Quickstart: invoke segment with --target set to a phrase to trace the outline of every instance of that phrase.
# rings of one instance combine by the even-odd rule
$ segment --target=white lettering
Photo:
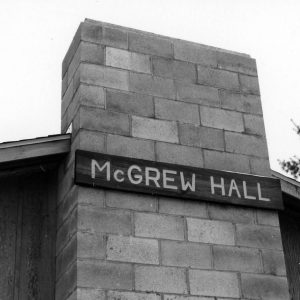
[[[158,169],[157,168],[147,167],[145,169],[145,177],[146,185],[148,185],[149,187],[150,183],[149,185],[150,180],[154,182],[157,187],[161,187],[160,186],[158,182],[159,178],[160,180],[160,173]],[[150,176],[150,172],[153,172],[157,174],[154,176]]]
[[[140,172],[142,172],[141,168],[140,167],[136,165],[133,165],[129,167],[128,172],[128,177],[131,183],[134,184],[140,184],[142,181],[142,175],[136,174],[132,174],[133,171],[136,170]]]
[[[163,187],[166,188],[177,190],[178,189],[177,186],[169,185],[168,182],[174,182],[175,180],[175,179],[171,177],[166,177],[170,174],[176,175],[177,173],[177,171],[169,170],[163,170]]]
[[[219,184],[215,184],[214,181],[214,177],[212,176],[210,176],[211,186],[211,193],[214,194],[215,194],[215,188],[221,188],[222,192],[222,196],[225,196],[225,189],[224,182],[224,178],[221,177],[221,183]]]
[[[107,182],[108,181],[110,181],[110,163],[108,160],[101,168],[100,166],[96,160],[92,159],[91,162],[91,175],[92,179],[95,179],[96,175],[96,166],[99,171],[100,172],[107,168],[106,175]]]
[[[232,195],[232,191],[235,190],[237,194],[238,198],[241,198],[240,191],[239,193],[238,187],[234,179],[232,179],[230,185],[228,196],[231,197]]]
[[[118,170],[115,171],[113,177],[114,175],[114,179],[118,182],[123,182],[124,180],[124,173],[123,171],[118,169]],[[119,177],[119,175],[121,176],[123,177]]]
[[[185,182],[184,176],[183,172],[180,172],[180,176],[182,189],[184,191],[188,190],[188,187],[191,191],[195,192],[195,175],[193,172],[192,177],[192,183],[191,183],[188,181]]]
[[[246,181],[243,181],[243,187],[244,197],[245,199],[256,200],[256,198],[257,197],[253,196],[248,195],[247,189],[247,185]]]
[[[271,199],[267,198],[262,197],[261,188],[260,183],[257,183],[258,195],[258,199],[261,201],[271,201],[269,200]]]

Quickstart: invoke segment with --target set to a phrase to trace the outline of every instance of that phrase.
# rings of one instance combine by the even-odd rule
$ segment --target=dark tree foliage
[[[300,158],[296,156],[293,157],[288,160],[279,160],[279,163],[282,169],[286,172],[290,174],[296,179],[300,176]],[[292,121],[294,125],[294,129],[299,136],[300,134],[300,126],[294,123],[293,119]]]

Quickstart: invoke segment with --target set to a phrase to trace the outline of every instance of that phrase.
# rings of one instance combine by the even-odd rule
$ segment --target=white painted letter
[[[189,188],[191,191],[195,192],[195,175],[193,172],[192,177],[192,183],[191,183],[188,181],[185,182],[184,176],[183,172],[180,172],[180,174],[182,190],[185,191]]]
[[[145,170],[145,175],[146,185],[150,186],[149,185],[149,181],[152,180],[158,188],[159,186],[160,188],[158,181],[160,178],[160,173],[158,169],[150,167],[146,167]],[[150,172],[154,172],[157,174],[154,176],[150,176]]]
[[[222,196],[225,196],[225,189],[224,182],[224,178],[221,177],[221,184],[215,184],[214,181],[214,177],[212,176],[210,176],[211,186],[211,193],[214,194],[215,194],[215,187],[217,188],[221,188],[222,192]]]
[[[232,179],[230,185],[228,196],[231,197],[232,195],[232,191],[235,190],[237,194],[238,198],[241,198],[240,191],[239,193],[238,187],[234,179]]]
[[[124,173],[123,171],[118,169],[119,170],[115,170],[114,175],[114,179],[118,182],[123,182],[124,180]],[[122,177],[118,177],[119,173]]]
[[[255,196],[251,196],[247,194],[247,188],[246,181],[243,181],[243,187],[244,197],[245,199],[256,200],[256,197]]]
[[[258,199],[261,201],[271,201],[269,200],[271,199],[267,198],[262,197],[261,188],[260,183],[257,183],[258,195]]]
[[[174,182],[174,178],[170,177],[167,177],[168,174],[171,174],[176,175],[177,173],[177,171],[169,170],[163,170],[163,187],[166,188],[177,190],[178,189],[177,186],[169,185],[168,182]]]
[[[128,177],[131,183],[136,184],[140,184],[142,181],[142,175],[134,174],[134,177],[132,174],[133,170],[139,170],[137,171],[142,172],[141,168],[140,167],[136,165],[133,165],[129,167],[128,172]]]
[[[97,168],[100,172],[104,170],[104,168],[107,168],[106,175],[107,182],[108,181],[110,181],[110,163],[108,160],[101,168],[100,166],[96,160],[92,159],[91,162],[91,175],[92,179],[95,179],[96,175],[96,166]]]

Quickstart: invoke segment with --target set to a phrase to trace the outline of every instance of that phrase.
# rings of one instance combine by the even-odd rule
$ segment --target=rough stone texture
[[[244,127],[242,115],[241,113],[224,110],[222,109],[206,107],[202,106],[204,107],[200,107],[200,111],[201,123],[204,126],[216,128],[223,129],[231,131],[242,132],[244,131]]]
[[[152,292],[162,292],[171,293],[186,294],[187,292],[186,277],[185,270],[180,268],[166,267],[139,266],[137,266],[135,270],[135,288],[138,290]]]
[[[232,224],[228,222],[206,220],[187,218],[188,234],[188,241],[207,243],[217,244],[230,245],[234,245],[234,228]]]
[[[233,273],[212,271],[194,270],[189,270],[189,278],[190,286],[191,290],[190,291],[192,295],[217,296],[237,298],[239,297],[239,287],[237,274]]]
[[[242,290],[243,294],[246,298],[255,299],[278,300],[288,300],[290,299],[288,291],[287,281],[286,278],[271,276],[260,275],[252,274],[242,274],[241,278]]]
[[[154,160],[155,155],[154,150],[154,142],[152,141],[132,138],[119,135],[111,135],[110,133],[107,137],[107,153],[114,155],[130,157],[143,159]]]
[[[196,217],[203,218],[207,218],[207,213],[206,204],[207,203],[198,201],[190,200],[186,200],[182,201],[182,199],[170,198],[164,197],[160,197],[159,200],[159,212],[161,213],[179,215]]]
[[[212,128],[195,126],[190,124],[179,124],[179,131],[180,143],[184,145],[211,149],[220,150],[224,150],[224,134],[222,130]]]
[[[107,259],[110,260],[129,262],[141,263],[148,264],[159,264],[158,241],[156,240],[146,239],[131,237],[126,237],[109,235],[107,243]]]
[[[196,83],[196,68],[194,64],[189,63],[181,61],[171,60],[173,59],[167,59],[159,57],[153,57],[152,61],[153,67],[153,73],[154,75],[163,77],[172,78],[176,80],[189,82]]]
[[[136,236],[144,237],[161,238],[165,239],[182,240],[184,239],[184,228],[183,219],[179,217],[163,215],[154,214],[136,213],[135,216],[135,232]]]
[[[220,170],[225,170],[246,173],[250,173],[250,167],[249,158],[246,156],[233,153],[229,153],[218,151],[203,150],[204,156],[204,164],[205,168]]]
[[[178,143],[178,133],[177,124],[173,121],[167,121],[150,119],[134,116],[132,118],[132,136],[147,139],[162,141],[173,143]]]
[[[150,57],[147,55],[140,54],[118,49],[107,47],[106,48],[105,56],[106,60],[106,65],[109,66],[124,69],[126,69],[138,72],[146,73],[150,73]]]
[[[220,70],[205,67],[198,65],[197,70],[198,77],[197,80],[198,83],[201,84],[219,87],[219,88],[223,88],[233,90],[239,90],[239,85],[238,74],[236,73]]]
[[[110,207],[129,209],[131,209],[137,211],[144,211],[155,212],[157,204],[156,205],[156,200],[153,196],[144,194],[140,194],[124,192],[110,191],[106,191],[106,205]]]
[[[262,273],[262,268],[260,260],[260,252],[256,249],[245,248],[217,246],[213,246],[214,268],[218,270],[235,271],[257,273]]]
[[[205,245],[201,245],[194,243],[185,243],[173,241],[162,241],[161,246],[162,264],[166,266],[190,267],[194,268],[207,269],[211,269],[211,250],[209,246]]]
[[[154,106],[152,97],[147,95],[132,93],[126,92],[122,92],[115,90],[106,90],[106,106],[108,110],[110,110],[135,115],[147,117],[154,117]]]
[[[203,167],[203,159],[202,150],[198,148],[190,147],[179,145],[175,145],[167,143],[157,142],[156,145],[156,149],[157,161],[184,165],[196,167]]]
[[[234,300],[287,299],[286,275],[277,215],[266,210],[203,202],[201,199],[193,201],[158,196],[74,186],[74,161],[76,149],[190,166],[264,175],[270,175],[268,157],[255,59],[246,55],[90,20],[86,20],[80,25],[63,62],[62,71],[62,133],[72,127],[71,152],[60,167],[57,210],[56,300]]]
[[[182,123],[190,123],[198,125],[200,124],[198,106],[194,104],[192,104],[176,101],[172,101],[165,99],[156,98],[155,101],[155,117],[159,119],[171,120],[178,121]]]

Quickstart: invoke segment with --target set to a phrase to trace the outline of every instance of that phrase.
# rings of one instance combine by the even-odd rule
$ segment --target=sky
[[[293,130],[292,119],[300,125],[300,0],[149,0],[25,0],[0,0],[0,17],[1,33],[0,48],[1,60],[0,83],[1,92],[0,129],[0,142],[32,138],[60,133],[61,73],[61,63],[79,24],[86,18],[97,20],[217,47],[249,54],[257,60],[258,73],[271,167],[275,171],[281,172],[277,159],[287,159],[295,155],[300,156],[300,139]]]

